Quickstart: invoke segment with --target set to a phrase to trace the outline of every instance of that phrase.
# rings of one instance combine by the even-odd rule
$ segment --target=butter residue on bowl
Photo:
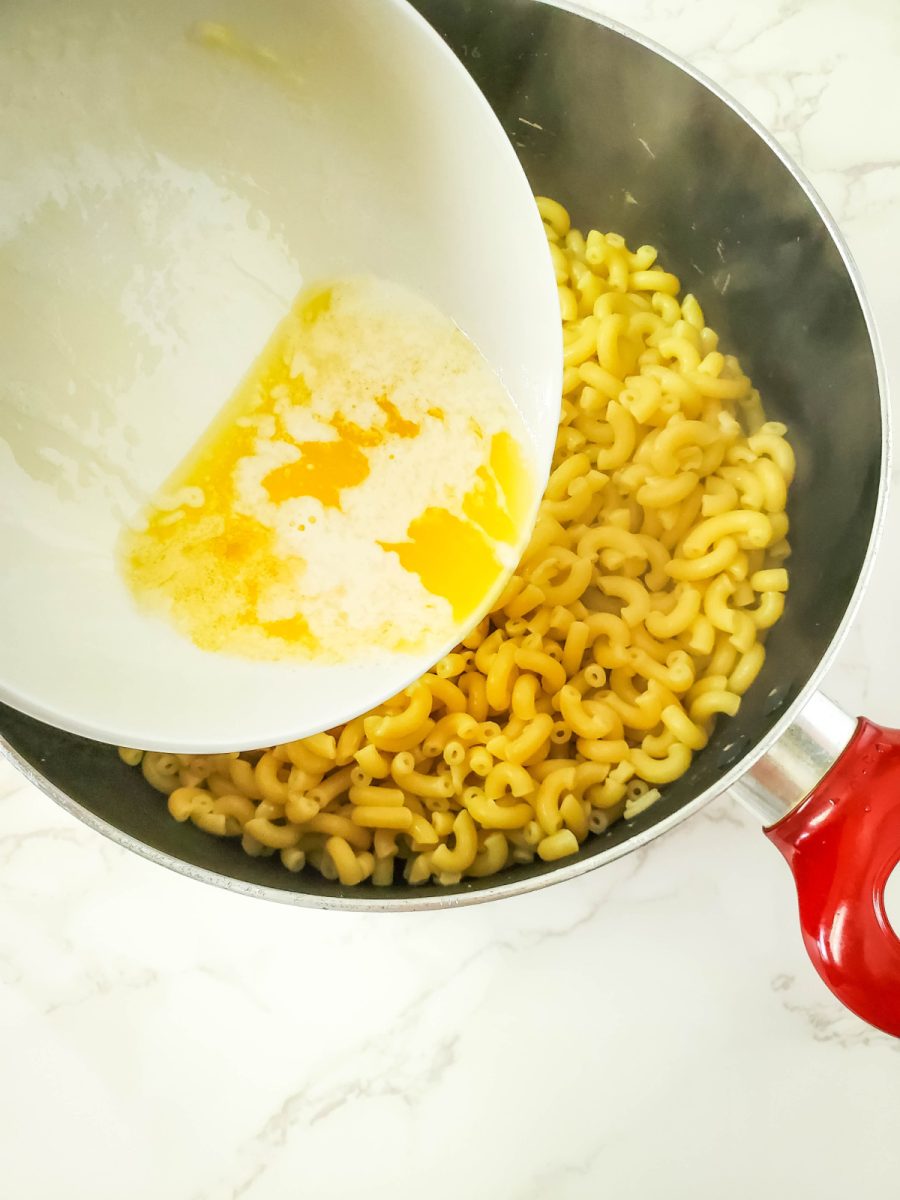
[[[201,648],[260,659],[293,658],[337,662],[440,647],[471,622],[498,591],[515,561],[535,499],[535,475],[525,429],[505,389],[473,343],[436,308],[407,289],[373,277],[344,279],[303,291],[231,399],[149,506],[139,526],[123,532],[120,550],[124,577],[140,604],[168,618]]]
[[[231,25],[210,21],[198,21],[188,29],[187,36],[189,41],[207,50],[225,55],[253,68],[267,73],[274,79],[292,89],[301,89],[304,81],[302,73],[286,61],[270,47],[262,45],[243,36]]]

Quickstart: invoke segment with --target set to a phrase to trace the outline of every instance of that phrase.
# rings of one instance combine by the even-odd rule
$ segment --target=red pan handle
[[[787,860],[796,882],[804,943],[815,968],[835,995],[864,1020],[896,1037],[900,1037],[900,938],[889,923],[884,904],[885,885],[900,860],[900,731],[885,729],[861,718],[849,745],[817,787],[794,809],[765,832]]]

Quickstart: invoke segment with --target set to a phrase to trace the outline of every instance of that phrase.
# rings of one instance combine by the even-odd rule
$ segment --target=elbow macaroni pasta
[[[260,751],[191,757],[121,748],[119,756],[168,797],[170,815],[216,836],[238,838],[251,856],[278,854],[287,871],[312,868],[345,886],[392,884],[399,868],[408,883],[451,884],[496,873],[511,864],[563,859],[619,819],[631,820],[659,799],[659,788],[679,778],[708,741],[718,715],[733,715],[764,663],[763,635],[782,615],[788,583],[785,505],[796,462],[783,425],[765,420],[758,394],[734,357],[722,353],[695,297],[679,298],[680,281],[658,267],[652,246],[631,251],[617,234],[578,233],[560,203],[539,198],[559,289],[566,364],[555,462],[530,545],[491,613],[453,651],[407,691],[337,729]]]

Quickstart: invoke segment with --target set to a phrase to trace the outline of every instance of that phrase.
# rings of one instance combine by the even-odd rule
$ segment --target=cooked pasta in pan
[[[170,814],[216,836],[239,838],[248,855],[277,855],[289,871],[310,867],[344,885],[435,882],[445,885],[492,874],[513,863],[557,860],[576,853],[587,838],[650,807],[703,749],[719,716],[734,716],[765,661],[763,636],[782,614],[788,584],[787,497],[795,461],[783,424],[766,421],[758,394],[734,357],[722,352],[695,296],[680,296],[680,280],[660,267],[653,247],[630,249],[616,233],[578,232],[562,205],[543,197],[538,202],[553,256],[563,321],[565,367],[559,432],[553,468],[530,545],[491,613],[453,651],[401,695],[338,728],[263,751],[202,757],[120,750],[168,800]]]

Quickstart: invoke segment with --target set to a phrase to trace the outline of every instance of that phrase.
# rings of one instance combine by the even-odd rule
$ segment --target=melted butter
[[[356,486],[365,480],[370,471],[368,458],[353,439],[353,433],[345,434],[332,442],[313,441],[294,444],[300,452],[300,458],[276,469],[263,479],[263,484],[271,499],[277,503],[302,497],[316,498],[326,507],[339,508],[342,490]]]
[[[302,613],[268,621],[260,619],[260,596],[280,590],[295,594],[302,589],[303,557],[282,553],[274,529],[236,507],[234,472],[239,462],[253,454],[259,418],[273,415],[277,402],[307,403],[310,394],[303,377],[292,375],[292,337],[297,321],[312,324],[331,304],[327,288],[304,297],[275,332],[259,359],[190,453],[161,489],[164,497],[189,489],[203,493],[201,506],[182,506],[168,514],[163,506],[152,507],[145,530],[124,535],[124,573],[134,593],[167,608],[176,625],[200,647],[209,650],[231,649],[256,657],[278,657],[286,644],[310,653],[319,648]],[[272,472],[263,483],[273,496],[321,495],[337,503],[341,481],[361,481],[359,462],[339,469],[340,452],[357,448],[341,442],[309,444],[311,454]]]
[[[250,41],[242,36],[231,26],[209,21],[203,21],[195,24],[188,32],[189,39],[208,50],[227,56],[252,68],[265,72],[272,78],[292,89],[302,88],[303,76],[285,62],[272,49]]]
[[[515,539],[515,527],[509,515],[501,505],[495,477],[483,466],[476,471],[477,482],[463,499],[463,511],[467,517],[478,525],[493,539],[508,542]]]
[[[336,298],[345,283],[303,292],[232,397],[150,506],[144,530],[123,534],[123,572],[137,599],[164,613],[200,647],[266,659],[285,656],[342,658],[340,643],[359,622],[340,609],[352,588],[377,608],[378,580],[355,570],[351,554],[330,594],[309,583],[310,571],[330,549],[320,526],[328,512],[340,521],[348,512],[388,561],[397,562],[430,596],[446,602],[456,623],[464,622],[479,610],[510,563],[502,550],[516,542],[533,500],[533,475],[518,440],[502,428],[490,437],[455,396],[456,409],[430,391],[413,404],[409,386],[391,394],[353,364],[353,346],[367,331],[382,356],[391,324],[369,328],[362,317],[347,316]],[[372,497],[402,514],[412,461],[404,448],[417,446],[424,429],[432,438],[430,457],[415,470],[443,502],[426,504],[403,521],[406,540],[379,538],[375,518],[350,500],[362,486],[378,486]],[[418,650],[427,631],[409,589],[388,609],[372,615],[372,630],[357,629],[366,647]],[[466,480],[452,438],[464,431],[480,461]],[[469,398],[496,416],[497,397],[473,393]],[[292,436],[298,414],[304,431],[321,431],[321,436]],[[453,467],[460,485],[455,491],[442,476]],[[309,553],[297,553],[297,535],[310,540]],[[335,633],[321,636],[327,612]],[[431,377],[431,390],[445,381],[440,373]],[[446,380],[459,377],[451,358]]]
[[[421,428],[420,424],[403,418],[394,404],[385,395],[377,398],[376,403],[386,416],[385,431],[390,434],[395,434],[402,438],[409,438],[416,437],[420,432]]]
[[[455,620],[463,622],[478,609],[501,573],[502,565],[482,532],[468,521],[462,520],[445,509],[436,507],[427,509],[409,525],[407,532],[408,541],[401,543],[379,543],[386,550],[395,552],[404,568],[418,575],[427,591],[446,599],[450,603]]]
[[[491,546],[492,542],[511,543],[515,541],[531,499],[531,475],[526,461],[514,439],[503,431],[492,438],[489,464],[477,468],[475,485],[463,496],[462,511],[468,521],[461,520],[444,509],[430,508],[410,523],[406,543],[379,543],[386,549],[396,553],[405,569],[417,573],[427,590],[448,600],[457,621],[463,622],[477,611],[500,575],[502,566]]]
[[[301,293],[301,297],[295,305],[295,310],[303,324],[312,325],[321,317],[331,310],[334,297],[334,287],[326,285],[313,287]]]
[[[266,637],[314,652],[318,646],[305,621],[295,615],[284,621],[260,623],[258,607],[261,594],[279,588],[297,591],[306,565],[302,557],[280,554],[274,531],[251,515],[235,510],[233,470],[239,460],[252,452],[255,433],[253,426],[238,424],[236,420],[259,408],[257,382],[249,376],[183,465],[170,479],[163,490],[165,497],[187,489],[202,492],[202,505],[182,505],[169,513],[163,508],[152,509],[145,530],[123,535],[124,573],[134,593],[167,609],[175,624],[201,648],[214,651],[228,649],[263,657],[277,657],[275,645],[267,655],[251,632],[262,628]]]
[[[507,511],[513,525],[519,530],[528,516],[533,498],[533,478],[520,443],[507,431],[501,431],[492,437],[489,464],[504,494]]]
[[[302,614],[298,613],[291,617],[280,620],[262,622],[262,626],[268,635],[289,642],[307,642],[311,640],[311,634],[308,624]]]
[[[372,447],[382,444],[384,440],[383,433],[377,428],[364,428],[356,423],[345,418],[342,414],[338,413],[330,420],[331,426],[337,431],[342,441],[362,447]]]

